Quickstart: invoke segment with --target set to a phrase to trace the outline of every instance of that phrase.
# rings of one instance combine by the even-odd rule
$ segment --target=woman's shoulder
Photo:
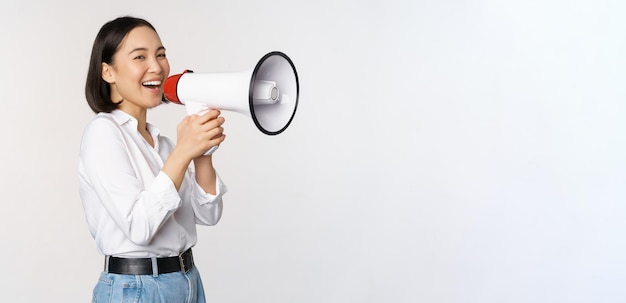
[[[118,119],[111,113],[98,113],[85,127],[83,133],[83,141],[97,141],[116,140],[115,138],[122,135],[122,130]]]
[[[117,124],[115,119],[111,113],[99,113],[90,121],[89,121],[85,128],[85,132],[93,131],[98,130],[115,128]]]
[[[130,115],[118,110],[113,110],[115,111],[109,113],[103,112],[99,113],[88,123],[87,128],[95,128],[97,129],[102,128],[118,128],[127,122],[131,119]]]

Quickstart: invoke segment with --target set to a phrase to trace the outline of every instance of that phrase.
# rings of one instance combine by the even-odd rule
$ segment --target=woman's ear
[[[101,76],[104,81],[110,84],[115,83],[115,74],[112,66],[108,64],[103,62],[102,65],[102,71]]]

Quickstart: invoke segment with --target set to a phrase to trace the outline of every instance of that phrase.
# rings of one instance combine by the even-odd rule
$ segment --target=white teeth
[[[161,85],[162,82],[160,81],[148,81],[141,83],[145,86],[157,86]]]

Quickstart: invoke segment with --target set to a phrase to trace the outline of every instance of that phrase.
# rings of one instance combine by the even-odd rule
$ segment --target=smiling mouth
[[[154,89],[160,87],[162,83],[162,81],[147,81],[142,83],[142,85],[145,87]]]

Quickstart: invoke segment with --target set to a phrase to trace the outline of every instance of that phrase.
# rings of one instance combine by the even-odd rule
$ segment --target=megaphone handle
[[[212,154],[218,149],[219,145],[215,145],[217,146],[214,146],[205,152],[204,155],[207,156]]]
[[[188,115],[196,114],[198,115],[202,115],[206,113],[211,108],[206,105],[206,104],[194,102],[189,102],[185,104],[187,111]],[[205,152],[204,155],[207,156],[212,154],[216,151],[219,146],[214,146]]]

